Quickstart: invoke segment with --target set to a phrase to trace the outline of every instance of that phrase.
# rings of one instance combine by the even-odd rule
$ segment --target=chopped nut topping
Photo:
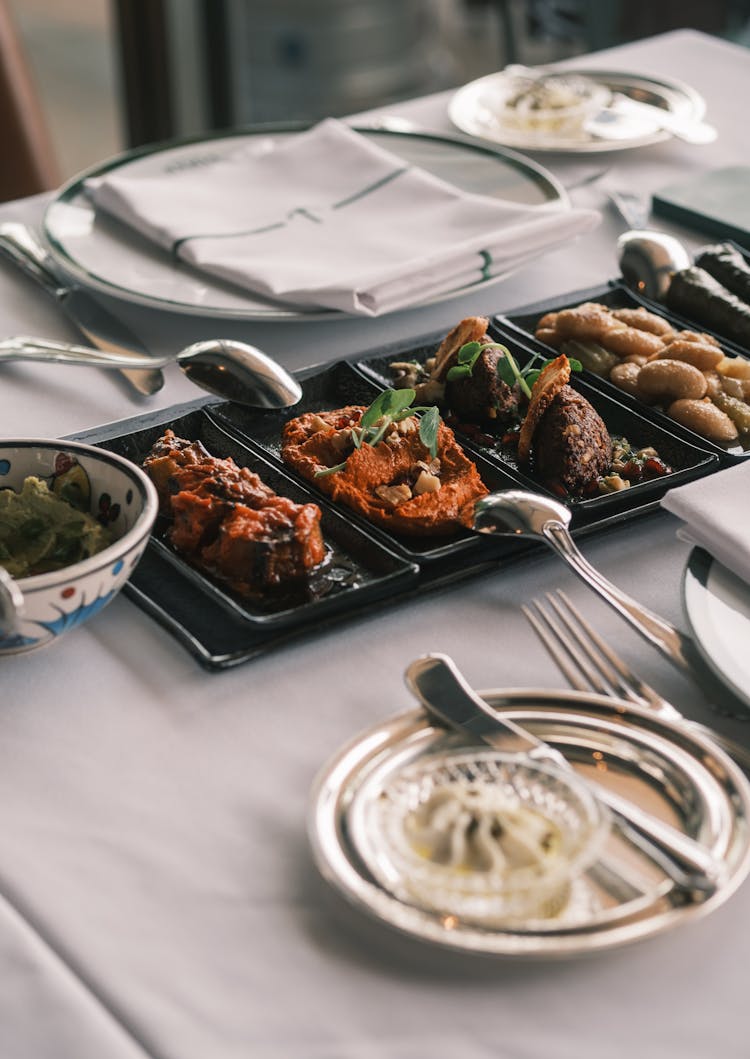
[[[630,482],[617,474],[604,476],[600,481],[600,488],[603,493],[620,491],[630,487]]]
[[[319,415],[314,415],[310,421],[311,432],[316,433],[322,430],[326,430],[331,429],[331,425],[324,420]]]
[[[415,416],[410,416],[395,423],[395,429],[404,436],[415,432],[418,430],[418,423]]]
[[[441,483],[440,478],[422,469],[414,485],[414,495],[417,496],[427,493],[433,493],[439,491],[441,487]]]
[[[375,492],[378,497],[395,508],[402,503],[412,498],[412,492],[409,486],[404,484],[390,486],[386,485],[381,485],[376,487]]]

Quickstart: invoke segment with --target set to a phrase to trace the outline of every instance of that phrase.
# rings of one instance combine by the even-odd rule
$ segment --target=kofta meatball
[[[496,366],[503,355],[500,350],[489,348],[483,350],[474,364],[471,375],[447,381],[445,387],[445,402],[457,418],[470,422],[502,427],[510,423],[517,411],[518,400],[512,388],[499,378]]]
[[[612,443],[604,422],[588,400],[567,384],[554,397],[535,430],[533,444],[534,472],[539,478],[549,483],[558,483],[568,492],[574,495],[586,493],[609,468],[612,461]]]

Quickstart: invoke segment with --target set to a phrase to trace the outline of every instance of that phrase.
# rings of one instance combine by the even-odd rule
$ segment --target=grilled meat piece
[[[539,479],[552,484],[560,484],[569,494],[578,495],[586,493],[609,468],[612,461],[612,443],[604,422],[587,399],[566,384],[554,397],[541,418],[534,433],[533,446],[534,472]]]
[[[316,504],[299,504],[276,494],[252,471],[237,466],[233,460],[213,458],[200,443],[177,438],[170,429],[152,448],[143,466],[156,485],[162,513],[173,519],[168,535],[170,542],[190,563],[228,583],[235,592],[249,596],[296,581],[306,576],[326,555],[320,526],[321,511]]]
[[[458,419],[464,419],[473,423],[486,424],[502,428],[511,422],[517,413],[518,401],[516,394],[497,374],[497,365],[503,354],[500,350],[490,348],[482,351],[473,367],[471,375],[447,381],[445,385],[445,396],[447,405]]]
[[[272,489],[265,485],[258,475],[245,468],[240,468],[231,460],[223,460],[212,457],[200,442],[191,442],[176,437],[170,429],[154,445],[143,463],[144,468],[156,486],[162,514],[170,514],[172,498],[181,491],[188,491],[197,495],[231,503],[241,502],[252,508],[258,508],[275,495]]]

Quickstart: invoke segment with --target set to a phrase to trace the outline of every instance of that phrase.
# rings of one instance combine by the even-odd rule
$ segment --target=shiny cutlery
[[[584,129],[591,135],[604,140],[622,140],[649,133],[655,129],[666,131],[676,138],[695,145],[710,144],[716,140],[718,133],[714,127],[694,117],[684,117],[664,108],[636,100],[621,93],[613,93],[610,103],[584,123]]]
[[[549,654],[572,687],[580,691],[591,691],[627,700],[670,720],[679,722],[713,740],[750,775],[750,749],[724,736],[715,730],[688,718],[633,671],[619,654],[596,632],[563,591],[558,589],[555,594],[548,593],[547,597],[552,611],[548,610],[537,600],[533,600],[533,608],[523,604],[521,610]]]
[[[449,657],[441,654],[431,654],[411,662],[405,675],[407,685],[430,717],[439,723],[501,750],[567,770],[573,769],[562,753],[490,707],[470,686]],[[726,866],[701,844],[655,817],[624,797],[598,783],[589,780],[594,795],[609,808],[619,829],[631,843],[662,869],[674,883],[688,891],[708,896],[721,886],[726,874]]]
[[[475,507],[473,529],[480,533],[532,538],[543,541],[605,602],[615,610],[646,640],[687,677],[693,680],[705,695],[708,704],[719,708],[727,715],[748,718],[748,707],[705,664],[693,639],[661,616],[651,611],[611,582],[584,557],[573,540],[569,528],[572,516],[569,509],[551,497],[512,488],[480,498]]]
[[[24,274],[38,284],[58,305],[75,327],[98,349],[116,355],[149,355],[143,343],[118,319],[102,306],[85,290],[72,283],[65,282],[55,271],[51,256],[28,227],[18,222],[5,222],[0,225],[0,253],[20,268]],[[120,372],[140,395],[151,396],[164,386],[164,376],[159,368],[147,366],[143,368],[123,367]]]

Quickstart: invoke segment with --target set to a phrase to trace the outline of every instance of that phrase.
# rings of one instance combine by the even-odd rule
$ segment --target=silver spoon
[[[623,592],[588,562],[576,546],[568,529],[572,514],[564,505],[547,496],[520,490],[507,490],[483,497],[475,504],[473,528],[480,533],[536,538],[548,544],[588,586],[623,617],[645,639],[687,676],[697,683],[708,696],[724,708],[730,703],[738,715],[747,716],[747,707],[710,673],[702,663],[693,640],[660,616],[655,614]]]
[[[18,336],[0,341],[0,361],[41,361],[113,369],[149,367],[159,369],[175,362],[192,382],[204,390],[238,403],[262,408],[275,409],[290,407],[300,400],[302,393],[299,383],[284,369],[260,350],[242,342],[226,339],[205,340],[190,345],[173,356],[158,358],[113,354],[83,346],[23,336]]]
[[[637,293],[657,301],[663,300],[669,287],[672,275],[677,271],[690,267],[692,263],[688,250],[674,237],[658,231],[646,229],[634,229],[624,233],[618,238],[617,245],[618,260],[622,276],[628,286]]]
[[[584,123],[585,131],[600,140],[628,140],[660,130],[666,131],[676,138],[693,145],[704,145],[714,142],[719,134],[710,124],[694,118],[686,118],[666,109],[634,99],[621,93],[614,93],[608,104]]]

